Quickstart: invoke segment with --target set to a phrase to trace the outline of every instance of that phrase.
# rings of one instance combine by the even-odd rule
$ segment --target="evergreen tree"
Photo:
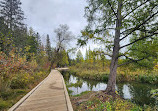
[[[37,51],[38,47],[38,44],[35,33],[32,28],[30,28],[27,36],[26,44],[25,49],[25,53],[27,56],[27,60],[30,60],[32,55],[35,55],[36,57],[37,53],[38,49]]]
[[[6,53],[8,56],[8,54],[12,48],[13,47],[12,43],[13,44],[12,36],[7,26],[4,21],[3,17],[0,17],[0,51],[2,51]]]
[[[4,22],[8,28],[8,31],[11,37],[11,38],[9,37],[13,42],[12,41],[12,46],[16,47],[16,50],[17,54],[22,54],[24,51],[25,46],[26,48],[27,34],[27,29],[23,22],[24,18],[24,13],[21,8],[21,4],[20,0],[3,0],[1,1],[0,2],[0,14],[1,16],[4,20]],[[10,49],[11,51],[13,47],[10,47]],[[8,45],[7,49],[9,47]],[[8,40],[8,36],[7,38]]]
[[[76,59],[77,63],[81,63],[84,62],[83,56],[80,50],[78,50],[77,54],[76,57],[77,55]]]
[[[41,38],[39,33],[37,31],[36,38],[37,41],[39,45],[40,47],[42,43],[41,42]]]
[[[88,48],[86,48],[85,61],[88,62],[89,58],[89,53],[87,49]]]
[[[28,30],[27,32],[27,27],[23,27],[19,28],[21,27],[17,27],[13,30],[15,31],[12,31],[12,38],[14,46],[15,48],[16,46],[17,51],[16,49],[17,53],[23,54],[24,52],[24,50],[23,50],[27,45],[27,37],[31,35],[29,35],[27,34]],[[35,36],[34,34],[33,36]]]
[[[48,58],[49,61],[51,61],[52,54],[51,53],[51,45],[49,35],[47,35],[46,44],[46,51]]]
[[[15,27],[20,27],[24,24],[22,22],[24,19],[24,13],[21,8],[21,6],[20,8],[21,4],[20,0],[4,0],[0,2],[0,6],[1,8],[0,12],[5,21],[5,22],[12,31]]]
[[[89,60],[88,62],[91,64],[93,64],[94,60],[93,62],[94,58],[93,60],[93,52],[90,48],[89,46],[89,53],[88,51],[89,55],[89,58],[88,56]]]
[[[65,50],[63,50],[60,52],[61,58],[58,60],[60,60],[59,65],[63,67],[69,65],[68,56]]]
[[[36,38],[36,40],[38,44],[37,49],[37,54],[40,54],[42,50],[41,49],[41,44],[42,46],[40,35],[37,31]]]

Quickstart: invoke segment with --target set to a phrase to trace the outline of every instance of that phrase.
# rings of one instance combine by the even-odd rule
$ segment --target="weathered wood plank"
[[[66,87],[65,88],[65,83],[63,78],[59,71],[55,70],[52,70],[48,77],[41,83],[40,84],[35,90],[30,93],[30,95],[26,94],[29,96],[21,99],[24,100],[15,105],[8,111],[73,111],[72,106],[70,100],[66,100],[69,99],[69,98]]]

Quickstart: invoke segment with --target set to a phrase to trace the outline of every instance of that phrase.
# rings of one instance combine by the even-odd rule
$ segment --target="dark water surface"
[[[125,99],[131,100],[132,102],[137,104],[141,106],[145,105],[143,104],[154,106],[155,104],[155,99],[151,97],[150,91],[153,89],[157,89],[158,87],[158,85],[154,85],[142,83],[131,82],[127,82],[125,83],[117,83],[116,90],[118,91],[119,95],[123,97]],[[65,80],[66,84],[69,85],[73,83],[74,85],[76,82],[76,85],[68,88],[68,89],[73,91],[72,94],[73,95],[80,94],[81,92],[88,91],[94,91],[105,90],[107,86],[107,83],[105,82],[92,80],[84,79],[81,78],[73,75],[68,72],[62,72],[63,75]]]

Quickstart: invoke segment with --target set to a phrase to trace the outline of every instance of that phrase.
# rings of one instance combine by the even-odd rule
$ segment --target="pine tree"
[[[88,62],[91,64],[94,62],[93,59],[93,52],[90,48],[89,46],[89,58],[88,56],[89,60]]]
[[[3,17],[0,17],[0,51],[2,51],[6,53],[8,56],[9,51],[11,50],[12,44],[13,43],[12,36],[7,26],[4,22],[4,21]]]
[[[6,39],[8,39],[8,38],[12,40],[12,47],[7,46],[11,49],[8,50],[12,50],[13,46],[17,48],[16,49],[17,55],[19,52],[22,56],[24,51],[25,46],[26,48],[27,34],[27,27],[25,26],[23,22],[24,18],[24,13],[21,8],[21,4],[20,0],[3,0],[1,1],[0,2],[0,14],[1,16],[4,20],[4,22],[7,27],[7,29],[11,37],[6,36],[5,40]]]
[[[41,44],[42,46],[40,35],[37,31],[36,38],[36,40],[38,44],[37,49],[37,54],[40,54],[41,52]]]
[[[60,55],[61,55],[59,66],[63,66],[62,67],[69,65],[68,56],[65,50],[61,50],[63,51],[60,51]]]
[[[16,27],[20,27],[25,24],[22,23],[23,19],[24,21],[24,13],[21,8],[20,6],[21,4],[20,0],[4,0],[0,2],[0,6],[2,9],[0,11],[1,14],[9,28],[12,30]]]
[[[52,58],[51,51],[51,45],[49,35],[47,35],[46,44],[46,51],[48,58],[49,61],[51,61],[51,56]]]
[[[27,33],[27,38],[25,46],[24,50],[25,48],[25,53],[27,56],[27,60],[30,60],[32,56],[33,55],[37,55],[38,47],[38,42],[37,42],[35,33],[32,28],[30,28],[28,34]]]
[[[89,54],[87,48],[86,49],[85,61],[88,62],[89,58]]]
[[[78,50],[77,54],[77,58],[76,59],[77,63],[82,63],[84,61],[83,56],[80,50]]]

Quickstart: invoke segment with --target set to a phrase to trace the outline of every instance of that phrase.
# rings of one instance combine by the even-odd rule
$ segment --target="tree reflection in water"
[[[143,106],[144,104],[153,106],[155,105],[155,101],[154,98],[151,98],[150,91],[153,89],[157,89],[158,87],[158,85],[145,84],[133,82],[128,82],[130,83],[117,83],[116,90],[118,91],[119,95],[125,99],[129,99],[130,100],[134,103],[139,104],[137,105]],[[66,83],[67,85],[70,84],[74,84],[76,85],[68,88],[68,89],[73,91],[72,95],[80,94],[81,92],[88,91],[94,91],[105,90],[107,85],[105,82],[101,81],[97,81],[93,80],[83,79],[79,77],[73,75],[68,72],[62,72],[63,75]]]

